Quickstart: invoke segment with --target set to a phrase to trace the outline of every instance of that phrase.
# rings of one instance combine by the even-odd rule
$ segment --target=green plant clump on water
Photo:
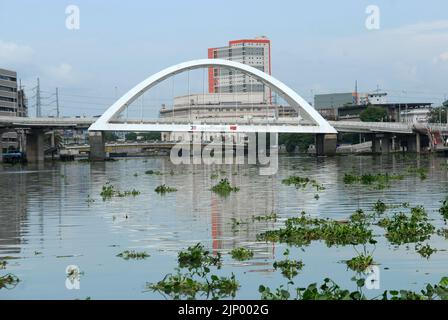
[[[199,243],[194,246],[188,247],[186,251],[181,251],[178,255],[178,263],[180,268],[187,268],[191,270],[196,269],[203,267],[216,266],[220,269],[221,263],[221,254],[217,253],[215,256],[210,253],[210,251],[206,250],[202,244]]]
[[[145,252],[137,252],[133,250],[131,251],[126,250],[118,254],[117,253],[117,257],[120,257],[126,260],[133,259],[137,260],[144,259],[148,258],[150,255]]]
[[[145,174],[150,175],[161,175],[163,174],[159,171],[155,170],[149,170],[145,171]]]
[[[188,275],[183,274],[179,271],[175,274],[169,274],[165,276],[163,280],[153,284],[147,284],[147,289],[165,294],[170,296],[174,299],[188,298],[189,299],[195,299],[198,294],[207,297],[205,298],[220,299],[230,297],[234,297],[240,286],[233,273],[230,277],[220,277],[216,275],[212,275],[204,282],[194,279]]]
[[[295,295],[294,299],[299,300],[369,300],[360,290],[352,291],[342,288],[331,279],[326,278],[322,285],[318,286],[317,283],[313,283],[304,288],[295,288]],[[406,290],[387,290],[381,295],[372,299],[373,300],[448,300],[448,277],[443,277],[438,284],[434,285],[429,284],[423,289],[417,292]],[[287,300],[291,298],[291,293],[282,285],[277,289],[273,291],[269,288],[260,284],[259,291],[261,294],[261,299],[266,300]],[[357,285],[359,286],[364,284],[365,279],[354,279],[358,282]]]
[[[437,252],[437,249],[433,248],[428,244],[424,245],[420,244],[417,244],[415,247],[416,252],[418,253],[423,257],[427,259],[429,259],[429,258],[432,254]]]
[[[134,197],[140,194],[140,191],[133,189],[129,191],[125,191],[123,192],[119,190],[113,185],[108,182],[106,184],[102,186],[102,190],[100,194],[103,199],[103,200],[110,199],[113,197],[121,197],[134,196]]]
[[[378,200],[374,205],[373,210],[378,214],[382,214],[386,211],[387,207],[387,205],[383,202],[380,200]]]
[[[428,240],[434,232],[435,228],[432,224],[428,222],[428,216],[423,207],[419,206],[410,209],[412,210],[409,216],[402,212],[394,214],[393,217],[380,220],[378,225],[386,229],[386,238],[393,244],[398,245],[408,243],[413,243]]]
[[[252,220],[255,221],[277,221],[278,216],[277,215],[275,212],[272,212],[271,214],[259,216],[252,216]]]
[[[160,193],[158,194],[163,194],[167,193],[176,192],[177,190],[176,188],[170,187],[163,184],[164,185],[160,185],[155,188],[155,192]]]
[[[298,189],[305,189],[309,184],[318,191],[326,190],[325,189],[325,188],[322,184],[318,183],[315,179],[311,179],[307,177],[294,176],[290,176],[287,178],[282,180],[282,184],[286,185],[288,186],[293,185]]]
[[[448,220],[448,196],[445,200],[441,201],[442,205],[439,210],[439,211],[442,216],[444,220]]]
[[[390,182],[394,180],[401,180],[405,177],[403,175],[393,174],[387,174],[389,173],[383,174],[380,173],[376,174],[368,174],[358,175],[345,173],[343,180],[344,183],[349,185],[354,184],[360,184],[369,186],[373,186],[377,189],[383,189],[390,186]]]
[[[441,229],[440,228],[437,232],[437,236],[438,235],[445,238],[446,239],[448,239],[448,229],[444,228]]]
[[[273,264],[274,269],[280,269],[283,276],[290,280],[296,276],[297,276],[299,271],[303,269],[304,265],[302,261],[286,259],[279,261],[275,261]]]
[[[0,270],[3,269],[5,269],[7,264],[7,261],[5,260],[0,260]]]
[[[11,289],[15,287],[20,281],[18,277],[12,274],[7,274],[3,276],[0,276],[0,289],[4,288],[9,289]]]
[[[147,289],[168,295],[174,299],[188,298],[189,299],[196,299],[198,294],[206,298],[221,299],[231,297],[235,297],[236,293],[240,286],[233,273],[230,277],[222,277],[211,274],[211,267],[221,268],[221,255],[218,253],[214,255],[204,248],[202,244],[199,243],[194,246],[190,247],[185,251],[180,252],[178,256],[178,267],[175,274],[168,274],[159,282],[146,285]],[[189,272],[185,274],[181,272],[181,268],[187,268]]]
[[[213,186],[211,190],[216,193],[222,195],[227,195],[231,193],[232,192],[237,192],[240,190],[239,188],[235,186],[235,187],[231,185],[227,178],[223,178],[225,179],[221,179],[219,183],[214,186]]]
[[[329,247],[335,245],[355,245],[376,242],[373,238],[372,230],[368,228],[368,223],[364,220],[356,221],[356,219],[344,222],[325,219],[315,219],[307,217],[303,211],[301,216],[287,219],[285,222],[285,228],[281,228],[276,230],[270,230],[256,236],[259,241],[267,241],[285,243],[297,246],[304,246],[309,245],[312,241],[316,241],[320,240],[325,242]]]
[[[231,250],[231,255],[233,259],[240,261],[248,260],[252,258],[254,254],[252,250],[241,247],[239,248],[235,248]]]
[[[419,175],[420,179],[421,180],[425,180],[427,177],[426,172],[427,174],[427,169],[425,168],[408,167],[408,172],[412,174],[416,174]]]
[[[368,255],[361,254],[357,256],[352,258],[351,259],[346,261],[347,267],[354,271],[361,272],[365,271],[369,266],[373,265],[373,257],[370,255]]]

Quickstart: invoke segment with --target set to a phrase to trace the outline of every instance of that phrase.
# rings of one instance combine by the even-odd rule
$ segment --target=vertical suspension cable
[[[190,70],[188,70],[187,73],[188,90],[187,97],[188,95],[188,105],[189,107],[188,106],[189,114],[189,121],[191,124],[191,108],[190,91]]]
[[[143,123],[143,116],[144,100],[144,94],[145,94],[144,92],[141,96],[141,110],[140,114],[141,118],[141,123]]]
[[[172,77],[172,89],[171,87],[172,95],[172,121],[174,122],[175,111],[174,94],[175,96],[174,89],[174,85],[175,77],[175,73]]]

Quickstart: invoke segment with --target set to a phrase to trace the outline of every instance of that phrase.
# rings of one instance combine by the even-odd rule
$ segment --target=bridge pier
[[[315,145],[316,155],[318,156],[322,156],[326,155],[327,156],[335,155],[336,153],[337,138],[337,134],[316,134],[315,139]]]
[[[32,163],[44,161],[44,131],[41,129],[31,129],[26,135],[26,153],[27,161]]]
[[[389,134],[383,133],[379,133],[381,134],[373,134],[372,137],[372,152],[375,153],[388,153],[394,150],[395,148],[395,142],[393,137]]]
[[[92,161],[103,161],[106,159],[105,142],[105,137],[104,132],[100,131],[90,131],[89,134],[89,141],[90,147],[89,160]]]
[[[420,153],[421,151],[421,140],[420,133],[415,133],[415,137],[412,135],[408,136],[407,140],[408,144],[408,151]]]

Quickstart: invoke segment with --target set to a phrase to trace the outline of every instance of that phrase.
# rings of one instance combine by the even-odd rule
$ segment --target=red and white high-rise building
[[[228,46],[208,49],[208,58],[213,59],[223,59],[238,62],[249,65],[271,75],[271,41],[264,36],[253,39],[230,40]],[[263,92],[263,99],[265,103],[271,103],[271,90],[260,82],[255,80],[251,77],[237,71],[221,68],[209,68],[208,73],[209,93],[220,93]]]

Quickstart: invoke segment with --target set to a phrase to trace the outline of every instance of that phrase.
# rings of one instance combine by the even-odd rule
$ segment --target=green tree
[[[434,108],[432,109],[429,115],[429,122],[432,123],[447,123],[447,112],[448,106],[440,106],[442,107]]]
[[[119,138],[118,137],[115,133],[116,132],[105,132],[105,140],[106,142],[115,141]]]
[[[130,132],[125,135],[125,139],[128,141],[136,141],[137,139],[137,134],[134,132]]]
[[[387,121],[387,115],[388,115],[386,110],[380,107],[374,107],[370,106],[365,109],[365,110],[361,112],[360,116],[360,120],[364,122],[376,122]]]
[[[142,134],[143,138],[145,141],[154,140],[158,141],[161,140],[161,133],[159,132],[150,132]]]
[[[293,152],[294,151],[296,147],[298,147],[300,152],[304,152],[308,149],[309,145],[314,144],[314,135],[308,134],[283,133],[279,133],[279,144],[284,145],[286,146],[286,150],[289,152]]]

